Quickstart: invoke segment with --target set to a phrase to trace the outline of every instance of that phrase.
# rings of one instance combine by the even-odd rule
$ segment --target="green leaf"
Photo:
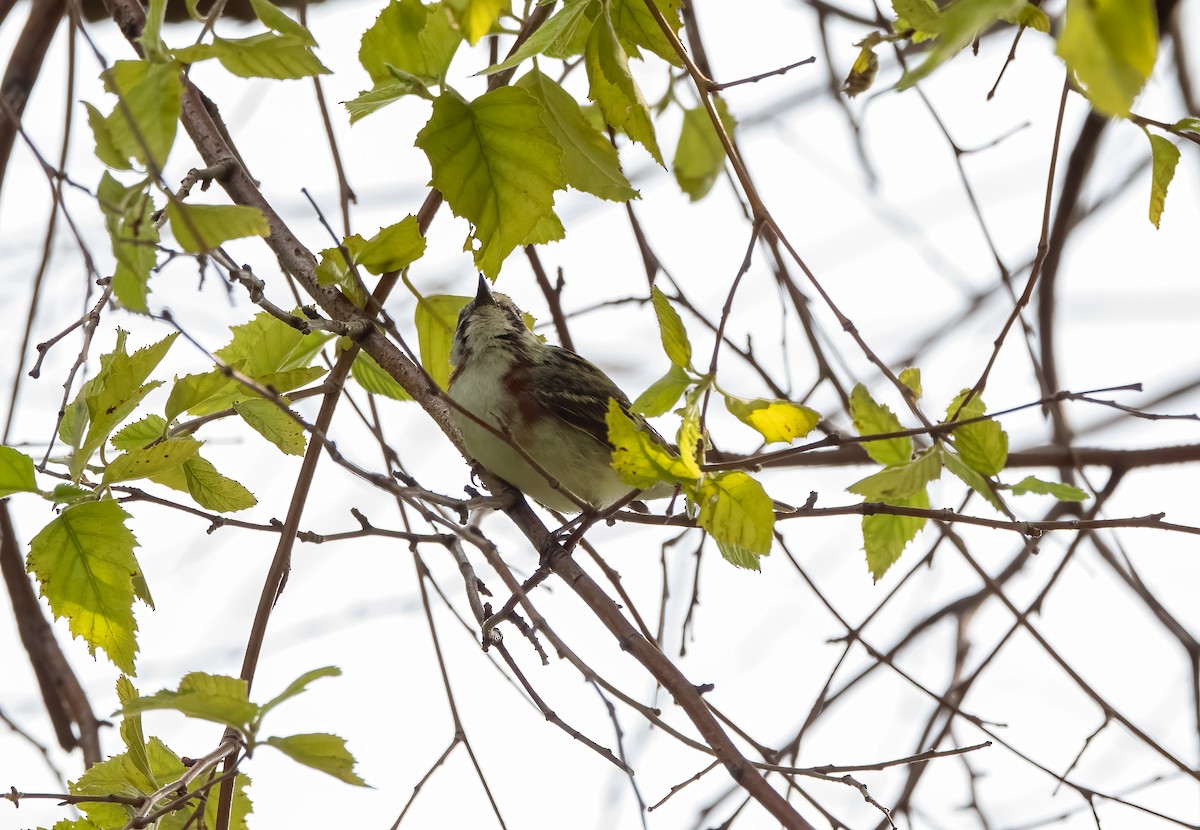
[[[190,438],[170,438],[146,448],[133,449],[112,460],[105,469],[103,481],[105,485],[126,481],[146,478],[163,473],[173,468],[180,467],[188,460],[195,456],[203,442]]]
[[[898,377],[899,381],[912,393],[914,400],[918,400],[922,396],[921,375],[920,369],[915,367],[908,367],[901,371]]]
[[[850,395],[850,412],[856,431],[861,435],[886,434],[905,430],[899,420],[886,405],[875,402],[862,384],[857,384]],[[864,442],[863,447],[870,457],[878,463],[890,466],[906,464],[912,459],[912,441],[908,436],[877,441]]]
[[[672,409],[691,382],[686,372],[678,366],[673,364],[667,373],[644,391],[632,404],[632,411],[648,417],[656,417],[664,414]]]
[[[266,218],[257,208],[231,205],[206,205],[188,204],[173,200],[166,205],[166,211],[172,230],[181,248],[189,253],[203,253],[218,247],[227,240],[251,236],[267,237],[270,233]]]
[[[113,435],[111,443],[117,449],[123,451],[129,451],[142,449],[164,437],[168,424],[161,416],[153,415],[148,415],[143,418],[129,424]]]
[[[676,180],[682,191],[688,195],[691,201],[698,201],[707,195],[724,169],[726,153],[705,107],[700,106],[684,111],[683,123],[674,159],[672,165]],[[716,108],[726,134],[733,137],[737,124],[723,99],[713,98]]]
[[[157,366],[178,335],[172,334],[157,343],[139,350],[132,355],[125,354],[126,332],[118,330],[115,351],[101,357],[101,370],[97,375],[82,386],[76,398],[87,408],[77,407],[71,436],[80,442],[71,459],[70,466],[72,481],[77,483],[92,454],[102,445],[109,435],[136,407],[149,392],[161,385],[160,381],[142,383]],[[86,436],[82,431],[87,423]]]
[[[225,368],[219,367],[205,373],[191,374],[176,378],[166,404],[164,413],[167,421],[174,421],[177,416],[194,408],[227,391],[235,384]],[[231,368],[240,372],[245,364],[244,360]]]
[[[954,447],[965,463],[984,476],[994,476],[1004,469],[1008,453],[1008,435],[994,418],[957,427],[952,431]],[[974,395],[966,406],[961,405],[971,390],[962,390],[947,407],[947,420],[956,414],[955,420],[965,420],[982,416],[987,409],[980,395]]]
[[[404,81],[397,81],[379,86],[371,90],[362,92],[356,97],[349,101],[342,102],[350,116],[350,123],[354,124],[359,120],[408,95],[424,90],[424,86]]]
[[[701,423],[700,398],[705,387],[698,385],[687,393],[685,406],[679,411],[681,422],[676,438],[679,449],[679,456],[691,478],[698,479],[702,475],[699,464],[703,461]]]
[[[604,6],[604,10],[596,19],[586,44],[585,64],[589,81],[589,99],[598,104],[606,122],[614,128],[622,131],[632,140],[642,144],[660,166],[665,166],[647,105],[630,71],[628,57],[617,36],[608,12],[608,7]]]
[[[1200,134],[1200,118],[1192,117],[1185,117],[1171,126],[1172,131],[1185,131]]]
[[[261,711],[263,715],[281,703],[305,691],[308,685],[317,679],[340,676],[343,672],[336,666],[327,666],[306,672],[290,684],[284,691],[261,706]]]
[[[418,135],[416,145],[426,153],[433,171],[432,184],[441,191],[455,214],[472,222],[475,264],[487,276],[494,279],[508,253],[524,243],[541,221],[553,215],[554,191],[567,186],[562,165],[562,152],[542,118],[543,107],[524,89],[505,87],[487,93],[469,103],[449,89],[434,101],[432,117]]]
[[[135,41],[141,45],[145,55],[158,62],[165,60],[165,47],[161,38],[161,29],[164,22],[166,6],[166,0],[150,0],[147,7],[145,21],[141,35]]]
[[[425,253],[426,241],[419,230],[416,218],[410,214],[400,222],[382,229],[364,244],[355,257],[355,263],[375,275],[401,270],[420,258]]]
[[[133,752],[116,755],[92,766],[70,788],[71,795],[104,797],[116,794],[136,797],[150,794],[159,788],[150,782],[168,782],[180,780],[187,770],[180,758],[156,738],[151,737],[140,749],[148,768],[148,774],[134,758]],[[204,798],[210,791],[211,783],[208,776],[202,776],[191,783],[187,793],[193,799],[186,809],[168,811],[153,823],[157,830],[192,830],[199,827],[215,827],[219,798]],[[71,827],[80,830],[110,830],[127,826],[138,810],[134,806],[84,800],[78,806],[88,817],[83,824],[72,823]],[[246,818],[252,807],[244,791],[250,779],[239,773],[235,779],[229,826],[234,830],[246,830]],[[180,796],[179,790],[172,789],[164,793],[157,793],[157,799],[150,807],[160,809]],[[60,822],[55,828],[65,830],[66,824]]]
[[[74,485],[65,483],[56,485],[50,493],[42,495],[55,504],[72,504],[87,500],[94,500],[95,494],[92,490]]]
[[[344,739],[332,734],[316,733],[290,735],[286,737],[270,737],[265,742],[299,763],[330,775],[346,783],[358,786],[368,786],[365,781],[354,772],[355,760],[346,748]]]
[[[70,633],[85,640],[92,655],[101,648],[113,663],[126,674],[133,674],[137,648],[132,607],[135,594],[133,580],[140,570],[133,551],[138,542],[124,524],[129,516],[115,500],[106,499],[69,506],[31,540],[27,568],[40,581],[40,594],[47,599],[55,618],[68,618]]]
[[[902,32],[908,29],[914,30],[914,35],[923,35],[927,37],[914,37],[913,41],[917,41],[940,34],[945,28],[939,8],[930,0],[892,0],[892,7],[897,17],[893,29],[898,32]]]
[[[622,480],[632,488],[647,489],[660,482],[679,484],[693,484],[699,476],[699,469],[694,459],[676,455],[635,424],[621,409],[615,400],[610,399],[606,417],[609,443],[614,447],[612,465]]]
[[[610,0],[609,11],[614,28],[622,44],[631,57],[641,58],[639,47],[648,49],[659,57],[676,67],[682,67],[683,63],[655,19],[644,0]],[[682,23],[679,12],[683,0],[654,0],[654,4],[666,20],[673,32],[678,36]]]
[[[942,28],[939,36],[920,65],[905,72],[895,87],[899,90],[907,89],[929,75],[939,66],[957,54],[977,37],[981,31],[998,19],[1007,19],[1018,13],[1027,0],[956,0],[943,10],[940,20]]]
[[[1011,513],[999,496],[991,481],[966,463],[953,452],[947,452],[943,454],[944,467],[965,483],[973,490],[981,495],[999,511],[1007,516],[1011,517]]]
[[[470,45],[474,46],[482,38],[493,31],[501,15],[511,13],[511,0],[447,0],[446,4],[451,11],[464,37]]]
[[[1062,483],[1048,482],[1029,476],[1012,486],[1012,492],[1015,496],[1030,493],[1052,496],[1060,501],[1079,502],[1087,500],[1089,496],[1086,491],[1074,486]]]
[[[303,456],[306,444],[303,428],[276,402],[261,398],[256,398],[234,403],[233,407],[248,425],[286,454]]]
[[[1044,33],[1049,33],[1051,26],[1050,18],[1044,11],[1028,2],[1024,2],[1012,15],[1002,18],[1008,22]]]
[[[95,106],[87,102],[82,102],[88,113],[88,122],[94,138],[96,158],[109,167],[121,170],[128,170],[132,169],[127,157],[117,145],[116,139],[113,135],[106,118]]]
[[[696,501],[699,508],[697,523],[713,538],[724,557],[736,566],[759,571],[759,558],[769,554],[772,545],[774,524],[773,504],[759,482],[741,471],[727,471],[704,477],[698,489]]]
[[[675,366],[688,369],[691,363],[692,349],[685,329],[681,319],[664,294],[655,286],[651,286],[651,298],[658,322],[661,339],[665,353]]]
[[[1085,88],[1088,99],[1097,110],[1107,115],[1125,117],[1153,69],[1158,51],[1157,16],[1153,0],[1068,0],[1063,27],[1058,39],[1057,52],[1081,86]]]
[[[219,473],[209,461],[198,455],[188,461],[178,470],[171,470],[153,477],[153,481],[176,490],[188,493],[199,506],[219,512],[234,512],[253,507],[257,502],[256,498],[241,484]]]
[[[471,298],[452,295],[431,295],[424,297],[419,297],[414,315],[414,321],[418,336],[418,343],[422,366],[441,389],[448,388],[450,373],[449,357],[459,311],[469,302]]]
[[[564,58],[581,53],[582,47],[577,48],[572,45],[584,41],[600,8],[600,4],[594,0],[568,0],[561,9],[541,26],[505,60],[488,68],[479,74],[488,75],[514,68],[524,61],[534,56],[545,53],[553,57]]]
[[[864,516],[862,523],[864,546],[868,567],[875,581],[881,579],[886,572],[899,558],[907,546],[917,535],[926,524],[927,518],[882,514]],[[930,505],[926,489],[920,491],[906,498],[891,500],[889,504],[899,506],[928,509]]]
[[[34,464],[30,457],[12,448],[0,446],[0,498],[19,492],[38,492],[34,472]]]
[[[412,399],[401,385],[389,374],[368,354],[360,351],[351,367],[351,375],[365,391],[395,400],[405,401]]]
[[[1180,156],[1180,150],[1166,138],[1148,133],[1152,151],[1152,188],[1150,200],[1149,217],[1156,229],[1160,227],[1160,221],[1164,209],[1167,190],[1173,178]]]
[[[240,368],[241,372],[261,385],[268,386],[281,393],[297,388],[323,375],[326,370],[320,366],[307,366],[329,337],[317,332],[303,333],[266,312],[260,312],[245,324],[231,327],[233,337],[230,343],[215,352],[216,356],[227,366]],[[236,401],[259,396],[241,384],[234,383],[228,390],[192,407],[190,411],[194,414],[202,415],[230,407]]]
[[[136,770],[144,776],[149,790],[157,789],[158,783],[151,768],[146,748],[140,715],[131,715],[122,719],[120,726],[120,735],[126,747],[129,760]],[[116,689],[119,701],[122,706],[129,701],[138,697],[138,692],[128,677],[123,675],[117,680]]]
[[[417,0],[392,0],[362,37],[358,59],[378,89],[382,85],[392,85],[394,78],[387,68],[392,67],[409,73],[429,85],[440,85],[462,39],[443,4],[425,5]]]
[[[318,264],[315,271],[318,284],[323,286],[336,285],[353,304],[360,308],[364,308],[370,295],[359,274],[351,265],[367,241],[356,234],[342,239],[342,248],[330,248],[320,251]]]
[[[248,78],[296,79],[331,73],[313,52],[310,43],[311,35],[306,38],[265,32],[245,38],[230,39],[214,36],[212,45],[214,55],[226,70],[239,77]]]
[[[143,795],[146,791],[146,776],[134,763],[128,754],[123,753],[94,764],[69,786],[70,794],[78,795],[106,796],[115,793],[133,796]],[[87,816],[88,828],[124,828],[137,810],[129,805],[84,801],[78,807]]]
[[[532,94],[543,106],[543,119],[563,151],[563,167],[567,183],[574,188],[612,201],[626,201],[640,195],[632,187],[621,169],[618,154],[614,146],[589,123],[575,99],[558,84],[537,69],[533,69],[521,78],[516,85]]]
[[[811,408],[785,400],[761,399],[746,399],[724,394],[727,410],[741,421],[759,432],[767,443],[780,442],[789,443],[808,434],[820,421],[820,414]]]
[[[147,313],[148,284],[150,273],[156,263],[156,246],[161,239],[152,219],[153,203],[148,191],[148,183],[143,181],[127,188],[122,185],[106,171],[97,189],[97,198],[106,221],[116,265],[112,278],[113,291],[119,303],[131,311]]]
[[[186,716],[219,723],[236,729],[249,738],[250,726],[259,714],[259,707],[249,701],[246,682],[238,678],[192,671],[182,678],[177,690],[173,691],[165,689],[148,696],[140,696],[124,702],[119,712],[126,715],[155,710],[171,710],[180,712]]]
[[[250,4],[258,20],[272,30],[292,37],[308,46],[317,46],[316,41],[306,27],[291,18],[283,11],[268,0],[250,0]]]
[[[107,134],[104,152],[110,158],[101,157],[107,164],[117,157],[124,163],[112,166],[128,170],[127,160],[134,159],[144,168],[156,173],[162,171],[174,141],[179,114],[182,85],[179,76],[179,66],[173,63],[150,63],[146,61],[127,60],[116,62],[102,74],[106,90],[121,99],[104,122]],[[97,135],[98,156],[102,139]]]
[[[939,447],[935,446],[924,451],[910,462],[896,466],[890,466],[847,487],[847,491],[860,495],[869,501],[891,501],[908,498],[925,489],[928,483],[939,478],[942,470],[943,454]]]

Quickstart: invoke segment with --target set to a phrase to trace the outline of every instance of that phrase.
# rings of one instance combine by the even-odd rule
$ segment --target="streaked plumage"
[[[468,451],[483,467],[547,507],[564,512],[577,512],[580,508],[546,479],[550,476],[589,505],[603,510],[631,491],[612,468],[605,417],[610,398],[629,414],[630,400],[601,370],[572,351],[541,342],[526,326],[521,312],[505,294],[493,294],[481,275],[477,295],[460,313],[451,351],[452,374],[448,394],[459,406],[508,434],[507,442],[455,409],[452,413]],[[513,447],[515,443],[546,472],[544,476]],[[654,498],[671,494],[665,486],[642,496]],[[630,414],[647,432],[662,440],[641,417]]]

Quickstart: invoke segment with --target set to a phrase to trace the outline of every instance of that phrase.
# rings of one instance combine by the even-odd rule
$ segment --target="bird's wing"
[[[558,418],[591,436],[597,441],[609,446],[606,418],[609,398],[615,400],[622,411],[641,429],[666,446],[666,441],[639,415],[632,412],[630,400],[604,372],[582,357],[566,349],[549,346],[548,359],[533,368],[531,374],[533,395]]]

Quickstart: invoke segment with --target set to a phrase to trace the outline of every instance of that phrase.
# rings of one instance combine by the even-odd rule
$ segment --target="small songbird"
[[[643,430],[661,444],[666,442],[639,416],[630,412],[630,400],[603,371],[570,350],[543,343],[526,325],[521,311],[504,294],[494,294],[481,274],[476,297],[461,310],[449,357],[453,367],[448,393],[457,405],[451,413],[461,432],[466,449],[479,464],[545,506],[561,512],[577,512],[582,508],[563,493],[563,487],[589,506],[600,510],[612,505],[632,491],[611,466],[612,448],[607,437],[606,413],[611,399]],[[658,485],[639,497],[660,498],[672,494],[670,485]],[[496,428],[504,437],[497,435],[460,411],[459,407]]]

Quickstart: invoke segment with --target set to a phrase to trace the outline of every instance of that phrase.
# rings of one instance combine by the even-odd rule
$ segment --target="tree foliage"
[[[109,241],[98,301],[76,325],[86,333],[76,366],[64,374],[66,398],[41,446],[0,446],[0,496],[27,521],[39,499],[53,509],[30,535],[23,561],[51,615],[116,670],[122,752],[92,762],[62,794],[84,813],[55,827],[246,827],[251,809],[244,772],[264,747],[348,784],[365,786],[346,739],[325,731],[266,736],[261,723],[274,708],[338,668],[313,668],[263,704],[250,695],[271,609],[286,587],[297,538],[302,507],[316,500],[314,462],[323,455],[358,486],[394,498],[405,530],[384,532],[360,512],[345,538],[386,535],[410,544],[440,661],[429,583],[555,721],[513,659],[522,635],[544,656],[539,637],[558,637],[526,602],[545,579],[567,585],[678,707],[688,726],[668,732],[734,774],[730,786],[784,827],[811,827],[823,812],[792,792],[795,781],[837,773],[799,767],[799,741],[769,750],[713,708],[663,648],[667,586],[655,636],[606,564],[601,586],[577,560],[606,521],[677,529],[663,550],[692,538],[697,561],[685,632],[699,603],[700,553],[711,539],[727,580],[796,562],[797,526],[836,516],[857,516],[862,583],[904,584],[894,570],[918,541],[962,548],[960,524],[1016,534],[1024,562],[1049,530],[1068,530],[1082,540],[1112,526],[1198,532],[1154,516],[1107,520],[1099,513],[1111,491],[1091,484],[1062,412],[1066,401],[1098,402],[1139,418],[1147,412],[1057,386],[1050,352],[1037,368],[1040,395],[1001,411],[989,380],[996,361],[1053,334],[1028,323],[1032,293],[1066,243],[1050,222],[1067,100],[1080,101],[1113,130],[1141,130],[1149,139],[1149,220],[1159,229],[1177,167],[1194,165],[1200,120],[1183,110],[1158,120],[1139,113],[1139,98],[1158,65],[1166,27],[1150,0],[1070,0],[1058,11],[1020,0],[894,0],[886,28],[821,5],[857,35],[827,43],[847,113],[854,96],[894,97],[907,103],[956,72],[980,43],[1036,37],[1061,61],[1062,89],[1039,239],[1028,238],[1024,285],[992,248],[1005,298],[986,365],[954,376],[877,353],[800,254],[800,229],[781,226],[741,149],[748,128],[732,88],[712,77],[692,4],[674,0],[579,0],[525,5],[493,0],[395,0],[363,14],[356,72],[363,91],[324,114],[341,129],[420,105],[423,122],[394,140],[418,148],[428,165],[430,191],[423,205],[395,205],[391,224],[351,230],[349,185],[342,181],[344,232],[313,246],[238,154],[239,124],[224,125],[193,80],[200,69],[280,84],[329,75],[315,32],[267,0],[251,0],[255,33],[233,39],[207,25],[194,43],[165,24],[166,0],[112,4],[131,50],[100,72],[104,95],[85,104],[99,177],[76,185],[89,196],[87,218]],[[443,431],[447,448],[460,443],[445,399],[457,314],[470,298],[444,290],[429,233],[441,204],[468,226],[454,268],[541,295],[557,337],[570,344],[563,278],[554,286],[539,257],[576,242],[567,200],[630,218],[648,282],[635,300],[653,310],[658,343],[643,354],[654,380],[627,411],[611,400],[606,417],[613,467],[632,491],[668,483],[676,496],[653,513],[589,511],[560,530],[484,470],[481,483],[499,499],[437,492],[413,474],[421,440],[384,433],[390,411]],[[164,510],[204,517],[214,530],[236,522],[279,538],[239,677],[192,669],[159,693],[136,691],[140,621],[155,613],[136,528]],[[701,282],[672,277],[641,230],[633,203],[648,198],[638,165],[673,179],[680,199],[699,211],[724,186],[748,219],[749,245],[718,314],[704,314],[687,295]],[[224,280],[235,300],[226,343],[198,341],[161,303],[167,266],[178,258]],[[815,374],[779,383],[755,330],[765,322],[734,310],[763,269],[754,256],[765,258],[795,331],[783,351],[815,354]],[[185,759],[160,737],[144,737],[142,716],[161,709],[221,725],[226,736],[200,759]],[[304,465],[286,483],[269,470],[239,482],[212,430],[221,424]],[[522,586],[470,515],[501,508],[540,563]],[[1055,460],[1030,463],[1009,420],[1043,408],[1051,419]],[[1072,681],[1168,768],[1187,766],[1068,669]],[[829,464],[847,472],[842,484],[807,497],[773,471]],[[453,553],[462,582],[449,600],[421,557],[431,547]],[[293,493],[286,522],[243,518],[275,487]],[[582,666],[585,679],[659,728],[660,714]],[[334,406],[348,395],[366,426],[351,439],[332,432]],[[977,602],[994,595],[1041,643],[1027,616],[1004,597],[989,562]],[[922,763],[979,747],[933,735],[934,714]],[[847,333],[836,358],[812,318],[813,306]],[[1070,783],[1082,799],[1125,803],[1125,789]],[[584,746],[629,772],[619,738],[616,753],[565,726]],[[947,697],[929,691],[950,716],[1003,740]],[[492,606],[476,569],[503,580],[509,595]],[[162,328],[157,339],[140,340],[119,327],[123,318]],[[232,251],[280,265],[270,285]],[[1132,589],[1160,619],[1171,614],[1131,576]],[[197,373],[180,354],[184,340],[206,356]],[[656,418],[670,446],[647,434],[640,417]],[[221,194],[202,204],[192,190],[215,185]],[[890,806],[910,815],[917,809],[909,793]],[[873,665],[902,669],[872,646]],[[527,261],[535,281],[509,283]],[[470,745],[456,710],[454,743]],[[377,439],[382,465],[359,450]],[[827,683],[810,722],[833,700]],[[1129,460],[1109,462],[1115,487]],[[393,312],[398,285],[411,314]],[[847,650],[861,632],[846,622]],[[630,339],[652,344],[650,325]]]

